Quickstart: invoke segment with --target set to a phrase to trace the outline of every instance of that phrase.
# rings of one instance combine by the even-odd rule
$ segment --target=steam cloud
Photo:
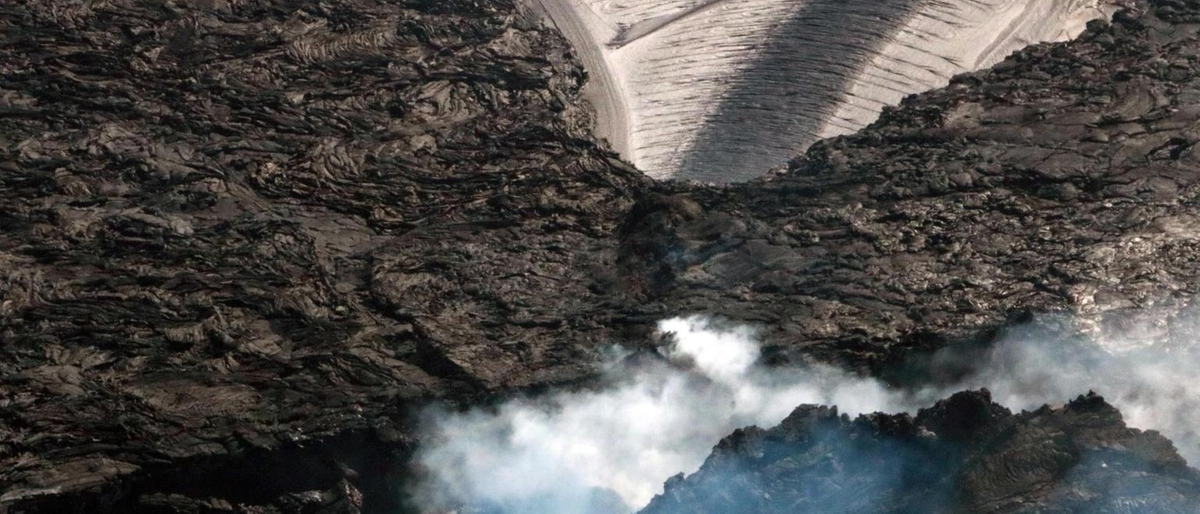
[[[1075,320],[1067,318],[1047,318],[1035,323],[1016,327],[990,350],[973,376],[951,387],[924,391],[921,399],[927,404],[956,390],[989,388],[995,401],[1013,409],[1035,409],[1047,403],[1055,405],[1088,390],[1095,390],[1120,409],[1128,426],[1159,431],[1174,442],[1180,453],[1194,467],[1200,460],[1200,385],[1196,373],[1200,366],[1200,313],[1188,310],[1168,320],[1156,312],[1144,312],[1141,319],[1126,319],[1123,328],[1081,333]]]
[[[1191,463],[1200,457],[1200,393],[1192,378],[1200,360],[1192,348],[1195,323],[1175,322],[1169,337],[1143,323],[1118,334],[1085,337],[1067,320],[1048,320],[1016,328],[989,350],[975,373],[955,384],[912,391],[891,390],[880,382],[824,366],[782,369],[762,367],[754,332],[751,328],[722,326],[699,316],[662,321],[658,328],[671,342],[659,351],[663,359],[633,359],[615,351],[604,388],[512,400],[496,407],[461,413],[431,411],[425,416],[427,438],[417,457],[429,476],[414,492],[415,500],[428,507],[494,514],[627,514],[645,505],[670,475],[695,471],[722,437],[746,425],[774,426],[799,404],[830,404],[849,414],[912,411],[963,389],[988,387],[996,401],[1013,409],[1034,409],[1046,403],[1058,404],[1092,388],[1121,408],[1130,426],[1159,430],[1174,440]],[[963,358],[951,351],[935,356],[932,363]]]

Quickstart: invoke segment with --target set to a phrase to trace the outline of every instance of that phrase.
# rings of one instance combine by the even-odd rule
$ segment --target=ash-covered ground
[[[1079,34],[1089,20],[1108,18],[1122,2],[1115,0],[980,0],[968,1],[912,0],[651,0],[636,2],[601,0],[541,0],[537,3],[576,47],[591,77],[586,96],[596,106],[598,134],[649,176],[724,183],[749,180],[780,166],[818,140],[855,131],[874,121],[884,107],[895,105],[906,95],[945,86],[953,75],[989,67],[1019,48],[1036,43],[1067,40]]]

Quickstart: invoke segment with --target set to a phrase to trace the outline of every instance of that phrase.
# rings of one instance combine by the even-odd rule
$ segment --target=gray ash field
[[[606,0],[538,0],[538,4],[573,43],[591,76],[589,100],[598,108],[597,132],[619,152],[651,177],[686,179],[723,183],[749,180],[781,165],[820,139],[853,132],[874,121],[885,106],[895,105],[906,95],[945,86],[953,75],[988,67],[1021,47],[1035,43],[1067,40],[1081,33],[1087,21],[1109,17],[1122,3],[1116,0],[889,0],[652,0],[633,2]]]

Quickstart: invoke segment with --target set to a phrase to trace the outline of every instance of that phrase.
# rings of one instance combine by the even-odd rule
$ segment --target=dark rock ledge
[[[1200,472],[1186,466],[1169,441],[1157,433],[1126,429],[1118,411],[1096,395],[1082,396],[1060,408],[1014,414],[998,404],[984,391],[960,393],[912,416],[877,414],[850,419],[833,408],[802,405],[779,425],[766,431],[755,426],[740,430],[720,442],[701,469],[689,477],[676,476],[641,514],[701,513],[754,514],[806,512],[841,513],[1112,513],[1121,512],[1156,513],[1195,512],[1200,503]]]
[[[903,363],[928,350],[983,341],[1006,322],[1030,312],[1065,311],[1102,326],[1148,305],[1170,314],[1185,307],[1198,287],[1197,122],[1200,118],[1200,4],[1190,0],[1155,0],[1091,28],[1078,42],[1029,48],[991,71],[959,78],[950,88],[913,98],[858,135],[828,141],[766,180],[729,187],[652,183],[614,157],[590,136],[591,114],[578,95],[585,76],[563,40],[508,0],[217,0],[205,2],[31,0],[0,5],[0,512],[394,512],[406,453],[414,442],[408,412],[429,401],[469,403],[513,392],[587,380],[596,350],[612,343],[641,344],[658,317],[703,312],[764,326],[773,362],[822,359],[906,381]]]

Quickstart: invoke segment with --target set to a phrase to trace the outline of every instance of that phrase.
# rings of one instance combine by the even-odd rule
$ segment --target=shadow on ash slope
[[[819,139],[852,132],[874,121],[884,106],[897,104],[906,95],[945,86],[952,75],[987,68],[1021,47],[1040,42],[1062,41],[1079,35],[1089,20],[1110,16],[1118,0],[734,0],[535,0],[576,48],[591,74],[588,95],[598,112],[598,130],[618,151],[650,176],[717,182],[746,181],[782,164]]]
[[[1070,319],[1046,319],[1013,329],[983,355],[968,355],[957,351],[935,356],[933,361],[972,359],[978,371],[953,385],[900,392],[874,380],[823,367],[776,369],[758,365],[759,347],[750,328],[723,326],[698,317],[664,321],[658,326],[668,342],[653,359],[614,352],[606,386],[596,389],[514,400],[492,408],[460,413],[429,411],[426,417],[428,439],[417,457],[429,476],[413,493],[418,502],[437,510],[497,514],[625,514],[648,503],[670,475],[697,470],[716,442],[740,426],[773,426],[800,404],[831,404],[848,414],[911,411],[963,389],[987,387],[1000,405],[1031,410],[1048,403],[1056,405],[1092,388],[1121,408],[1131,427],[1158,430],[1173,440],[1192,464],[1200,458],[1200,390],[1192,379],[1200,363],[1200,350],[1195,343],[1200,327],[1200,312],[1167,322],[1131,320],[1120,333],[1087,335]]]

